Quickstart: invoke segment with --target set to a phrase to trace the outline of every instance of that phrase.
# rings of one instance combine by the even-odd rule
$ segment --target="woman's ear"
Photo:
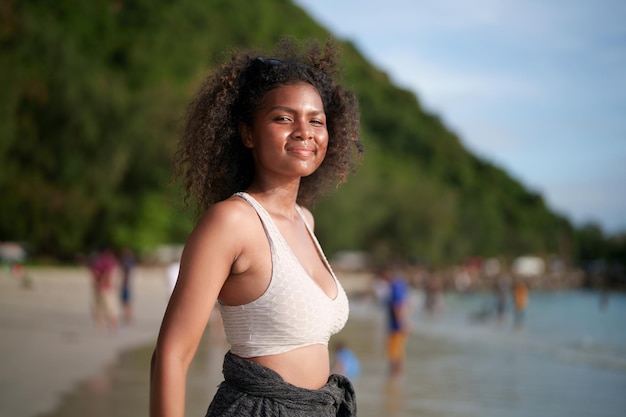
[[[252,135],[251,131],[250,126],[244,123],[240,123],[239,126],[239,132],[243,145],[248,148],[253,148],[254,146],[252,139]]]

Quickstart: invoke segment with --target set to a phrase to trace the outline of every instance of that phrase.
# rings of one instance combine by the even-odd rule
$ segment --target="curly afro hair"
[[[310,207],[322,196],[344,181],[354,169],[363,151],[359,136],[359,111],[358,102],[355,95],[341,86],[336,80],[338,72],[338,55],[336,45],[331,39],[322,47],[314,40],[301,47],[293,40],[284,38],[276,46],[269,59],[258,53],[235,51],[228,62],[224,64],[207,77],[188,109],[182,134],[175,157],[175,175],[183,180],[186,203],[194,199],[199,214],[214,203],[228,198],[235,192],[245,190],[252,182],[254,175],[254,164],[251,151],[243,145],[239,131],[240,122],[251,126],[255,114],[267,92],[283,85],[304,82],[313,85],[321,96],[326,115],[329,140],[326,156],[320,167],[312,175],[302,178],[298,195],[298,204]]]

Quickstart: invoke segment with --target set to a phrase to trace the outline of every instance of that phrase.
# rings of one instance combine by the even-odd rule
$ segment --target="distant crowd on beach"
[[[470,259],[464,266],[447,273],[435,272],[426,268],[414,267],[407,267],[395,269],[393,273],[395,281],[403,281],[407,287],[413,288],[423,296],[423,311],[427,317],[435,317],[444,310],[444,294],[450,291],[460,293],[483,292],[491,292],[493,296],[492,300],[472,316],[473,319],[482,321],[492,318],[503,320],[507,312],[511,312],[516,327],[521,327],[525,311],[529,301],[529,291],[532,283],[536,283],[538,276],[533,268],[531,272],[516,270],[512,273],[502,273],[500,267],[492,261],[482,264],[476,259]],[[385,300],[389,281],[380,274],[374,281],[374,292],[379,300]]]

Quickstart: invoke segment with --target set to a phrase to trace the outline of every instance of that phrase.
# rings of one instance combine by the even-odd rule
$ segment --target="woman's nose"
[[[308,123],[304,122],[298,122],[295,127],[295,129],[293,133],[293,137],[299,140],[306,140],[311,139],[313,138],[313,134],[311,126]]]

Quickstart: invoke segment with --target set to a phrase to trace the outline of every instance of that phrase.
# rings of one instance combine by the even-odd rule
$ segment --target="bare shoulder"
[[[219,246],[224,250],[235,251],[240,251],[243,243],[241,237],[246,230],[250,227],[251,223],[254,219],[254,210],[246,202],[239,198],[233,197],[215,204],[208,208],[197,223],[189,239],[188,244],[203,246],[212,242],[219,242]]]
[[[198,223],[198,228],[209,227],[219,229],[241,229],[246,227],[250,221],[254,220],[255,216],[254,209],[246,202],[240,198],[236,197],[232,197],[215,204],[208,208],[201,218]]]

